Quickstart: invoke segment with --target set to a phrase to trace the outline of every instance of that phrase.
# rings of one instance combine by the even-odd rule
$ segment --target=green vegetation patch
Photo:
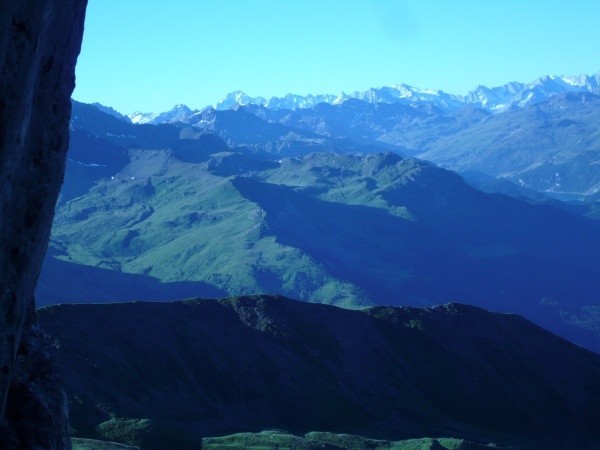
[[[257,450],[270,449],[302,450],[323,449],[370,450],[468,450],[499,448],[492,444],[485,445],[452,438],[432,438],[412,439],[399,441],[377,440],[355,435],[330,433],[326,432],[311,432],[301,436],[295,435],[281,431],[276,430],[272,431],[264,431],[257,433],[241,433],[220,437],[203,438],[203,449],[213,449],[240,448]]]
[[[117,443],[115,442],[103,441],[91,439],[77,438],[72,438],[72,446],[73,450],[139,450],[139,447],[135,447]]]
[[[106,440],[120,442],[128,445],[140,447],[145,442],[147,437],[152,433],[152,422],[147,419],[133,419],[113,418],[104,422],[97,426],[97,431],[100,437]]]

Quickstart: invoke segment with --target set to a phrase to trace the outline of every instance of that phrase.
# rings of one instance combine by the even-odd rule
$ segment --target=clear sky
[[[100,102],[124,113],[165,111],[180,102],[196,109],[213,104],[229,92],[239,89],[252,96],[281,96],[289,92],[300,94],[340,93],[402,83],[423,88],[440,89],[450,93],[463,94],[479,85],[495,86],[511,81],[529,82],[541,75],[563,75],[596,74],[600,69],[600,0],[276,0],[89,0],[83,46],[77,68],[77,87],[73,98],[85,102]]]

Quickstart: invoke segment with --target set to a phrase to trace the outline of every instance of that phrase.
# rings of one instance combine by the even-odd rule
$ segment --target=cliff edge
[[[63,179],[71,111],[70,98],[75,85],[75,64],[80,51],[87,0],[0,0],[0,243],[0,430],[0,448],[70,448],[64,397],[36,324],[33,294],[48,241],[56,201]]]

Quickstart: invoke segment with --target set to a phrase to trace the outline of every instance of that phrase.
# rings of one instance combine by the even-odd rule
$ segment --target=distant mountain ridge
[[[262,107],[244,107],[268,122],[277,123],[327,136],[344,136],[357,142],[385,146],[402,154],[415,156],[459,173],[476,172],[493,177],[500,177],[521,187],[561,198],[568,196],[579,198],[590,197],[600,190],[600,95],[588,92],[570,92],[554,95],[548,100],[495,114],[473,106],[466,106],[452,112],[444,112],[433,106],[425,104],[416,105],[369,103],[355,98],[338,105],[322,104],[310,109],[275,111]]]
[[[241,91],[235,91],[228,94],[214,105],[202,109],[227,110],[236,106],[262,106],[273,110],[286,109],[291,110],[311,108],[321,103],[336,105],[351,99],[357,99],[372,103],[401,103],[411,105],[418,103],[429,103],[445,111],[452,111],[468,105],[477,107],[493,113],[505,111],[544,101],[557,94],[572,92],[583,92],[600,93],[600,72],[594,75],[564,76],[553,75],[540,77],[528,83],[510,82],[502,86],[493,87],[479,86],[465,95],[457,95],[434,89],[423,89],[405,84],[400,84],[347,93],[312,95],[301,95],[289,93],[282,97],[265,98],[261,96],[253,97]],[[176,105],[172,110],[160,113],[149,113],[135,112],[126,116],[134,123],[147,123],[151,124],[181,122],[187,123],[190,116],[201,111],[191,109],[184,105]]]
[[[280,98],[251,97],[240,91],[229,94],[215,105],[201,110],[192,110],[184,105],[178,105],[171,110],[160,114],[136,114],[124,119],[139,124],[172,124],[178,127],[190,126],[212,133],[216,133],[231,146],[249,145],[253,152],[306,154],[309,147],[326,139],[336,147],[345,138],[364,148],[342,143],[345,153],[352,151],[363,154],[389,150],[427,160],[451,170],[505,179],[503,187],[496,183],[488,186],[501,192],[531,191],[533,199],[539,193],[563,200],[590,200],[600,190],[599,139],[600,73],[590,76],[545,76],[528,83],[511,82],[499,87],[480,86],[464,96],[400,85],[347,94],[306,96],[289,94]],[[295,130],[292,134],[281,133],[282,126]],[[294,134],[301,134],[303,142],[298,146]],[[114,111],[107,109],[107,113],[114,115]],[[320,152],[326,148],[312,149]]]

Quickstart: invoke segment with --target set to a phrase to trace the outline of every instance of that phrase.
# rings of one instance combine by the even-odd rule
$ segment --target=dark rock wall
[[[58,405],[51,403],[59,400],[52,392],[56,387],[49,362],[42,363],[44,352],[42,342],[36,338],[33,294],[48,241],[55,203],[63,180],[70,113],[70,99],[75,83],[74,68],[81,44],[85,11],[87,0],[0,0],[0,420],[1,447],[16,446],[23,448],[62,448],[69,445],[67,437],[36,436],[37,431],[46,428],[31,423],[26,444],[24,435],[11,425],[11,421],[20,421],[28,412],[22,411],[46,390],[50,397],[38,400],[33,420],[42,420],[44,415],[36,409],[46,408],[45,421],[50,422],[57,419],[52,412]],[[45,381],[35,387],[26,383],[33,378],[45,377]],[[45,375],[27,372],[43,369]],[[33,355],[38,355],[40,360],[32,364]]]

